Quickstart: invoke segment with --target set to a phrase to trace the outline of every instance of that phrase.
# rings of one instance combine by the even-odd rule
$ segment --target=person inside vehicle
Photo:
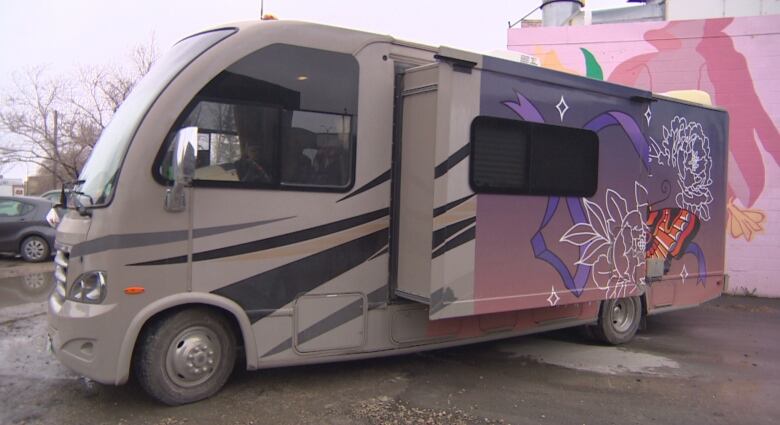
[[[326,146],[320,148],[314,161],[314,164],[317,175],[317,184],[338,186],[344,183],[342,177],[345,171],[344,152],[337,146]]]
[[[263,166],[260,157],[260,147],[257,145],[250,145],[252,144],[246,146],[244,155],[235,163],[237,173],[240,181],[244,182],[263,183],[271,183],[271,178],[269,174]]]

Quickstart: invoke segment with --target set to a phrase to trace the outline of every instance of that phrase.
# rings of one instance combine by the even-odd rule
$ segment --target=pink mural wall
[[[780,123],[780,14],[772,16],[584,26],[511,29],[508,33],[508,49],[539,56],[543,66],[662,93],[675,90],[703,90],[710,94],[714,105],[728,110],[730,117],[730,134],[727,262],[731,292],[780,297],[780,135],[777,128]]]

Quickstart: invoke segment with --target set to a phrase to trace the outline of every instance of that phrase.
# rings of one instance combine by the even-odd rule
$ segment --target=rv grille
[[[56,283],[51,297],[58,305],[62,305],[64,303],[67,293],[67,273],[69,258],[69,250],[62,248],[58,249],[54,260],[55,264],[54,278]]]

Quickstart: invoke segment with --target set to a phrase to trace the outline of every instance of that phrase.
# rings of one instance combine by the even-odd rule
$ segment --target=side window
[[[218,75],[199,92],[169,134],[168,144],[180,127],[198,126],[198,148],[194,185],[205,186],[242,187],[253,188],[345,191],[352,185],[355,154],[355,129],[357,102],[358,68],[356,60],[350,55],[294,46],[277,44],[266,47],[240,60]],[[161,176],[167,176],[170,151],[157,169]]]
[[[33,205],[26,204],[18,201],[8,200],[2,200],[0,203],[0,216],[10,217],[14,217],[21,216],[28,213],[33,209]]]
[[[599,141],[596,133],[588,130],[499,118],[481,116],[474,119],[471,130],[471,157],[470,184],[476,193],[499,193],[550,196],[568,196],[589,197],[596,193],[598,182],[598,153]]]

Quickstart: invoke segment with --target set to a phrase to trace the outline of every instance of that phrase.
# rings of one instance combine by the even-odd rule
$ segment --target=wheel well
[[[245,344],[239,323],[235,316],[229,311],[220,307],[203,303],[192,303],[174,306],[156,313],[147,319],[139,331],[133,346],[133,351],[131,359],[131,366],[136,357],[139,346],[138,342],[150,326],[159,320],[163,320],[174,313],[191,308],[203,308],[225,317],[229,322],[237,343],[238,360],[245,362]]]
[[[18,251],[21,252],[23,242],[28,238],[32,236],[36,236],[39,237],[44,240],[44,242],[48,245],[50,245],[45,235],[39,233],[33,232],[22,235],[19,239],[18,244]],[[51,251],[53,247],[49,246],[49,250]]]
[[[647,292],[646,292],[639,296],[639,297],[641,305],[641,311],[643,318],[647,316],[648,311],[647,302]],[[600,318],[601,311],[604,305],[607,301],[610,301],[608,299],[604,299],[599,302],[599,308],[598,310],[597,317]]]

